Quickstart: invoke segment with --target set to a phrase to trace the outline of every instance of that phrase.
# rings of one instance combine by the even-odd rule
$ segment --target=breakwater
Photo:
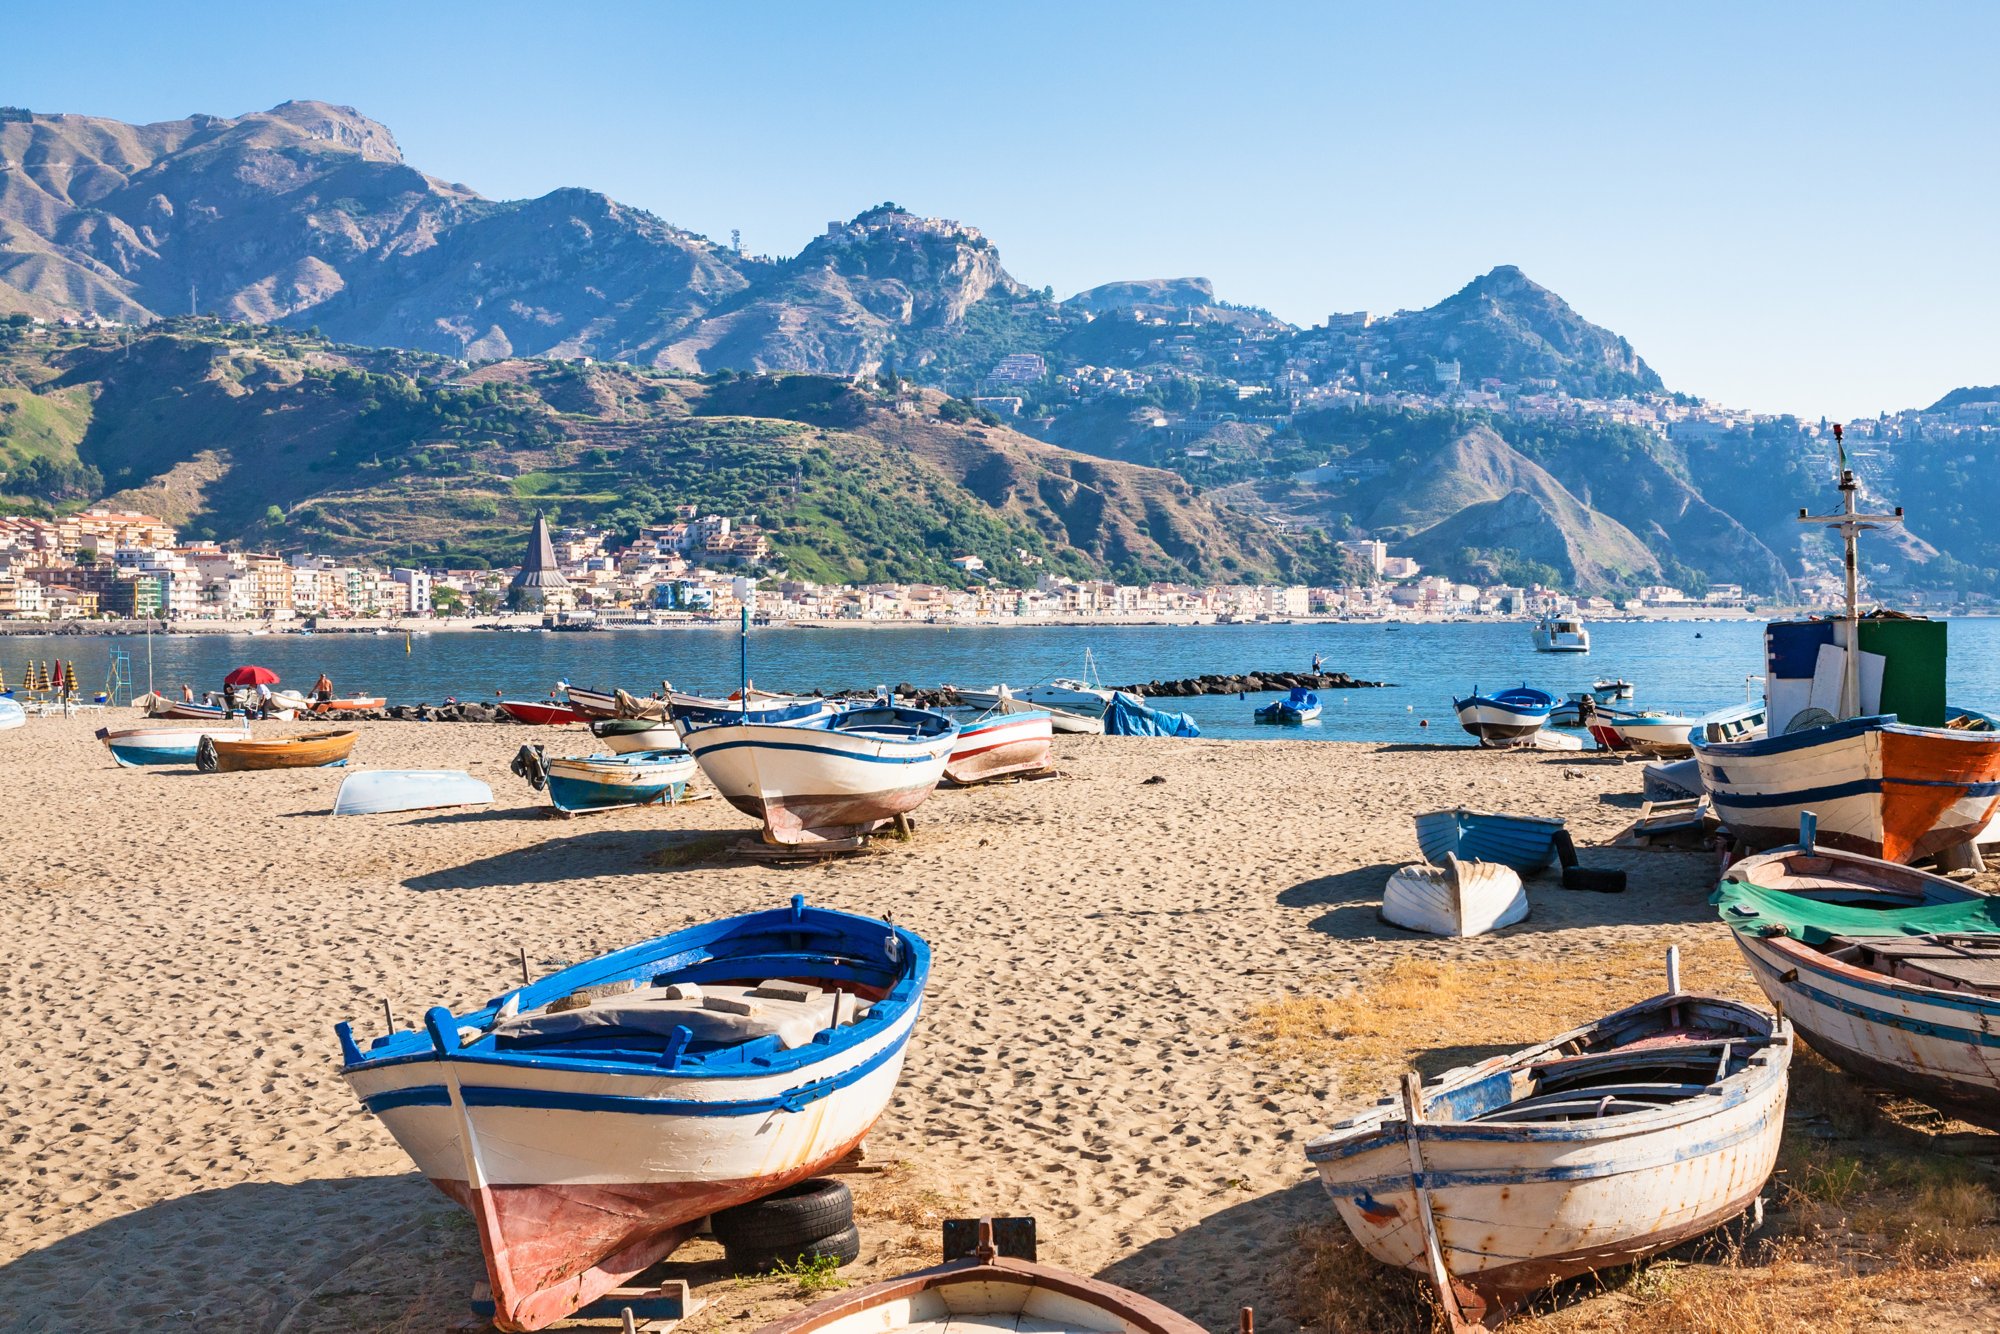
[[[1212,674],[1167,681],[1156,681],[1118,686],[1112,688],[1146,697],[1175,698],[1267,692],[1287,692],[1295,688],[1328,691],[1385,687],[1394,683],[1357,679],[1344,672],[1289,672],[1268,670],[1234,674]]]

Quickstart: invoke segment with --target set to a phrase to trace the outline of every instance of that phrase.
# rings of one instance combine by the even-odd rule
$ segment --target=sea
[[[1289,729],[1254,725],[1252,711],[1278,695],[1213,696],[1156,701],[1162,707],[1191,714],[1208,737],[1314,741],[1469,741],[1455,724],[1453,698],[1528,683],[1561,695],[1618,677],[1636,687],[1630,706],[1694,715],[1745,700],[1747,679],[1761,670],[1762,624],[1746,620],[1593,623],[1589,654],[1537,654],[1525,622],[1374,624],[1346,623],[1165,626],[754,628],[747,639],[748,676],[759,688],[786,691],[866,689],[881,685],[1027,686],[1084,673],[1087,650],[1107,686],[1260,671],[1307,671],[1318,654],[1327,668],[1384,686],[1322,692],[1323,716],[1317,723]],[[0,680],[17,687],[26,664],[62,657],[93,694],[108,677],[113,650],[127,652],[135,692],[219,689],[224,673],[247,662],[269,667],[290,687],[305,689],[324,670],[341,693],[377,694],[394,703],[547,698],[559,681],[644,695],[670,680],[676,689],[725,694],[739,685],[744,645],[733,627],[608,630],[585,633],[464,631],[373,634],[168,635],[108,637],[31,636],[0,639]],[[1953,704],[2000,710],[2000,618],[1950,621],[1950,694]]]

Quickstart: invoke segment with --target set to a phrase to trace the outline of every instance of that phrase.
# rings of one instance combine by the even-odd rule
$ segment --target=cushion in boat
[[[728,1045],[776,1035],[782,1048],[790,1049],[809,1044],[817,1033],[834,1026],[838,993],[808,986],[787,985],[755,987],[704,985],[690,995],[676,994],[679,988],[643,988],[597,999],[584,1007],[558,1012],[542,1010],[501,1021],[492,1029],[497,1039],[536,1042],[608,1036],[620,1032],[669,1035],[675,1027],[686,1027],[698,1043]],[[853,1022],[867,1011],[850,1000],[840,1006],[840,1021]]]

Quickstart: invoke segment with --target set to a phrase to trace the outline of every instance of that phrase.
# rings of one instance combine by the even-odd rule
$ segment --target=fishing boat
[[[368,815],[489,804],[495,799],[489,785],[460,770],[372,770],[348,775],[341,783],[331,813],[335,815]]]
[[[315,712],[344,711],[372,711],[382,709],[386,704],[386,698],[377,696],[351,696],[324,700],[311,700],[310,708]]]
[[[838,1293],[761,1328],[753,1334],[953,1334],[998,1334],[999,1330],[1059,1334],[1206,1334],[1202,1326],[1143,1296],[1116,1286],[1006,1254],[996,1242],[995,1220],[981,1219],[975,1224],[974,1244],[962,1254],[953,1255],[954,1224],[945,1225],[945,1263],[906,1275]]]
[[[114,760],[122,767],[145,767],[163,765],[194,764],[202,738],[248,739],[251,734],[248,722],[239,719],[229,721],[98,729],[95,737],[109,749]]]
[[[1767,727],[1766,707],[1762,701],[1755,701],[1714,711],[1699,718],[1688,734],[1689,754],[1697,741],[1726,742],[1753,739],[1764,735]]]
[[[654,750],[673,750],[681,747],[680,733],[671,722],[649,719],[618,718],[593,720],[590,724],[591,735],[604,743],[612,753],[623,754]]]
[[[928,945],[907,929],[868,917],[807,906],[796,896],[789,907],[694,926],[555,972],[465,1014],[430,1008],[421,1031],[394,1029],[361,1045],[346,1021],[337,1026],[345,1079],[435,1186],[472,1213],[501,1330],[536,1330],[560,1320],[669,1254],[710,1214],[767,1196],[826,1169],[860,1143],[894,1094],[931,965]]]
[[[1400,1096],[1343,1121],[1305,1148],[1338,1212],[1358,1243],[1380,1262],[1428,1275],[1452,1330],[1478,1327],[1561,1279],[1630,1263],[1713,1229],[1752,1206],[1774,1166],[1781,1134],[1793,1037],[1789,1023],[1727,999],[1680,991],[1677,958],[1670,951],[1668,992],[1527,1049],[1447,1072],[1426,1085],[1416,1073],[1405,1075]]]
[[[26,722],[26,713],[23,707],[12,698],[0,697],[0,730],[9,730],[24,726]]]
[[[150,692],[134,700],[134,706],[148,717],[191,720],[222,720],[225,716],[225,711],[222,707],[186,701],[172,700],[155,692]]]
[[[694,758],[677,744],[671,749],[591,756],[547,757],[541,747],[524,744],[509,767],[538,791],[546,789],[555,810],[564,815],[645,805],[677,803],[696,770]]]
[[[1494,862],[1464,861],[1447,852],[1441,865],[1410,865],[1393,872],[1386,885],[1380,916],[1392,925],[1449,937],[1470,937],[1516,923],[1528,917],[1530,906],[1518,871]]]
[[[669,693],[666,711],[684,738],[694,730],[719,724],[762,723],[778,725],[801,722],[829,714],[852,703],[809,696],[776,695],[753,691],[747,703],[740,695],[727,698],[697,696],[676,692]]]
[[[576,715],[582,719],[618,717],[616,692],[600,692],[575,687],[565,680],[558,682],[558,688]]]
[[[716,722],[686,731],[686,742],[710,782],[734,807],[763,821],[765,841],[786,844],[840,840],[863,836],[920,805],[933,792],[958,737],[958,726],[939,712],[875,704],[830,709],[787,721]]]
[[[204,772],[236,772],[345,766],[348,762],[359,736],[359,732],[350,729],[279,737],[221,737],[206,734],[197,747],[196,766]]]
[[[544,701],[502,700],[498,707],[508,716],[518,722],[534,725],[561,726],[579,721],[584,716],[570,705]]]
[[[1859,614],[1858,534],[1901,524],[1902,513],[1861,513],[1857,507],[1858,483],[1845,461],[1842,441],[1841,511],[1828,516],[1801,515],[1801,521],[1839,530],[1845,550],[1845,608],[1840,618],[1771,623],[1766,629],[1764,675],[1768,725],[1764,736],[1714,741],[1693,737],[1694,750],[1716,813],[1739,843],[1752,851],[1788,844],[1806,812],[1816,814],[1820,840],[1830,847],[1896,862],[1914,862],[1974,841],[2000,806],[2000,731],[1982,714],[1952,708],[1945,699],[1948,623],[1890,613]]]
[[[1532,627],[1531,638],[1535,651],[1545,653],[1588,653],[1590,649],[1590,637],[1580,618],[1573,613],[1559,615],[1545,615]]]
[[[1842,1068],[1864,1079],[1907,1093],[1989,1130],[2000,1130],[2000,901],[1946,879],[1889,861],[1816,845],[1809,821],[1798,844],[1740,860],[1727,871],[1713,899],[1762,989],[1817,1051]]]
[[[1583,714],[1585,727],[1604,750],[1627,750],[1657,758],[1681,758],[1692,754],[1690,731],[1697,723],[1697,719],[1653,711],[1643,712],[1594,707]]]
[[[1471,696],[1452,702],[1463,729],[1478,738],[1483,745],[1503,745],[1516,743],[1534,735],[1548,720],[1558,701],[1548,692],[1524,684],[1488,696],[1480,694],[1476,685]]]
[[[1255,722],[1261,724],[1300,725],[1318,719],[1321,713],[1321,703],[1316,693],[1308,689],[1294,687],[1285,699],[1262,706],[1255,710],[1253,716]]]
[[[1052,745],[1052,724],[1048,712],[1038,711],[984,714],[962,722],[957,739],[946,760],[944,774],[951,783],[964,786],[1015,774],[1039,772],[1049,768]]]
[[[1555,854],[1557,838],[1567,829],[1564,819],[1472,811],[1462,807],[1418,814],[1415,818],[1416,839],[1424,858],[1433,865],[1443,865],[1448,855],[1466,861],[1499,863],[1527,876],[1547,868]]]
[[[1635,692],[1634,684],[1621,678],[1597,680],[1593,685],[1591,693],[1600,701],[1631,698]]]
[[[1105,729],[1102,716],[1076,712],[1052,705],[1034,705],[1017,698],[1006,684],[986,689],[970,689],[947,685],[941,688],[955,695],[970,707],[987,712],[1018,713],[1042,712],[1049,716],[1053,731],[1066,734],[1102,735]]]

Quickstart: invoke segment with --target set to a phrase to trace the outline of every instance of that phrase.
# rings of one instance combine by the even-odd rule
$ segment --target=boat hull
[[[1476,697],[1454,703],[1461,728],[1485,744],[1503,744],[1521,741],[1539,732],[1547,721],[1554,706],[1532,709],[1516,708],[1494,700]]]
[[[868,834],[922,804],[937,786],[956,738],[954,734],[918,741],[896,741],[841,735],[824,728],[778,724],[718,724],[689,731],[686,741],[706,777],[734,807],[763,821],[766,842],[793,844],[840,840]]]
[[[1047,714],[1002,714],[965,724],[945,764],[944,774],[953,784],[968,785],[1018,773],[1036,772],[1048,768],[1052,746],[1052,721]]]
[[[295,738],[256,739],[251,737],[219,738],[213,742],[215,754],[215,772],[223,773],[340,766],[347,763],[358,739],[358,732],[343,731],[327,734]]]
[[[1795,841],[1801,815],[1810,811],[1818,817],[1818,841],[1833,847],[1895,862],[1914,862],[1975,840],[2000,806],[2000,734],[1905,726],[1888,717],[1859,718],[1782,736],[1693,745],[1716,814],[1735,837],[1751,849],[1778,847]]]
[[[614,761],[575,757],[553,758],[546,760],[547,789],[554,809],[566,814],[677,802],[697,767],[691,755],[678,751],[649,760],[650,752],[638,752]]]
[[[1566,827],[1560,819],[1468,811],[1461,808],[1420,814],[1415,817],[1416,840],[1427,861],[1441,867],[1449,854],[1462,860],[1500,863],[1526,876],[1547,868],[1554,856],[1556,835]]]
[[[1386,886],[1380,916],[1392,925],[1436,935],[1461,938],[1475,936],[1522,921],[1529,915],[1530,906],[1518,872],[1496,863],[1459,862],[1455,857],[1456,871],[1426,865],[1405,867],[1392,874]]]
[[[639,752],[678,749],[682,743],[679,730],[670,722],[658,722],[648,726],[620,727],[616,721],[600,720],[593,724],[593,733],[613,754],[630,754]]]
[[[1870,1082],[1902,1091],[1974,1124],[2000,1132],[2000,997],[1898,984],[1894,979],[1840,962],[1788,936],[1760,937],[1739,930],[1732,933],[1761,988],[1811,1046],[1834,1064]]]
[[[100,729],[96,737],[107,746],[116,763],[123,767],[145,767],[171,765],[191,765],[195,763],[201,739],[206,735],[222,740],[247,740],[251,734],[247,724],[218,722],[207,726]]]
[[[612,718],[618,715],[616,694],[578,689],[565,684],[561,687],[575,718],[586,719]]]
[[[584,716],[570,706],[539,702],[506,700],[500,703],[499,708],[515,721],[532,725],[559,726],[577,722]]]
[[[494,799],[490,786],[462,771],[440,770],[373,770],[348,775],[342,782],[331,813],[337,815],[383,814],[461,806],[490,804]]]

